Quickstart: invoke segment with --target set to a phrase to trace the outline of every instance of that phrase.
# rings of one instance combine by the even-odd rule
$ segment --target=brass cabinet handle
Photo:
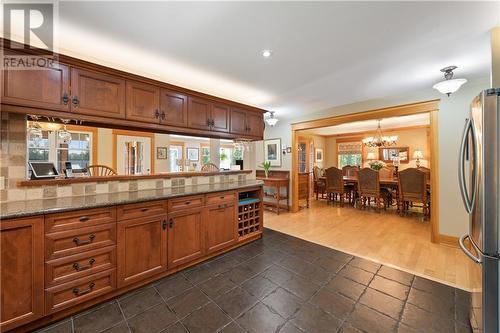
[[[170,218],[169,221],[169,228],[173,228],[174,226],[174,222],[172,218]]]
[[[161,118],[163,121],[166,117],[166,114],[163,110],[161,114]]]
[[[89,264],[85,266],[80,266],[80,264],[79,263],[75,263],[71,266],[77,271],[82,271],[91,268],[94,263],[95,263],[95,259],[93,258],[91,258],[88,262]]]
[[[166,230],[167,226],[167,221],[165,220],[162,221],[162,226],[163,230]]]
[[[207,118],[206,121],[206,125],[209,126],[211,125],[211,123],[210,119]]]
[[[72,101],[72,103],[75,108],[79,106],[79,101],[77,97],[78,96],[73,96]]]
[[[88,285],[88,288],[84,290],[80,291],[80,289],[79,288],[75,288],[72,290],[73,294],[77,297],[82,296],[91,292],[95,286],[95,284],[96,283],[92,282]]]
[[[89,217],[85,216],[81,216],[79,219],[80,222],[85,222],[89,220]]]
[[[155,109],[155,113],[154,114],[156,119],[159,119],[160,115],[160,111],[157,109]]]
[[[89,239],[87,240],[82,241],[77,237],[73,238],[73,241],[77,246],[92,243],[92,242],[95,238],[95,234],[91,234],[90,236],[89,234]]]
[[[69,99],[68,95],[65,91],[62,98],[62,101],[64,105],[68,105]]]

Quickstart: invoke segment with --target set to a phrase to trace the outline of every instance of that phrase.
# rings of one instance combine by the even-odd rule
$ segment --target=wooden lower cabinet
[[[127,285],[157,274],[167,269],[167,224],[166,215],[158,215],[156,216],[146,217],[118,222],[117,227],[118,239],[117,243],[118,281],[118,287]]]
[[[237,241],[238,236],[237,232],[236,213],[234,201],[230,203],[223,203],[218,205],[208,206],[205,210],[204,223],[206,242],[206,249],[207,253],[211,253],[232,245]]]
[[[203,207],[169,213],[169,218],[168,243],[168,267],[172,268],[179,265],[187,263],[204,255],[202,218],[203,212]]]
[[[1,239],[1,259],[0,274],[1,290],[0,319],[0,331],[6,331],[44,316],[44,291],[43,224],[43,217],[29,218],[0,221],[1,229],[0,233]]]

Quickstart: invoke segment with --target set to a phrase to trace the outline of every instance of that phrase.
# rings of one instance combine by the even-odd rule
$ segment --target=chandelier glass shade
[[[399,136],[384,136],[380,125],[381,120],[378,120],[378,125],[376,130],[374,134],[374,136],[367,137],[363,139],[362,138],[362,142],[365,146],[370,147],[384,147],[396,145],[398,137]]]

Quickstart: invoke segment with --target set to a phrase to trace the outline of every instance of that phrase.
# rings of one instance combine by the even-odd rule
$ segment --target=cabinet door
[[[114,76],[76,68],[72,68],[71,75],[71,80],[72,98],[71,102],[73,112],[102,117],[121,118],[125,118],[125,80]]]
[[[168,247],[168,267],[171,268],[191,261],[203,255],[204,253],[202,227],[202,208],[196,208],[198,209],[185,210],[169,214]]]
[[[0,310],[0,331],[5,331],[36,319],[43,316],[44,302],[44,270],[43,247],[43,217],[8,220],[2,221],[0,225],[1,251],[0,279],[2,288]]]
[[[233,108],[232,110],[231,108],[230,119],[230,132],[234,134],[240,134],[245,135],[247,134],[246,115],[246,111]]]
[[[211,104],[209,101],[197,98],[189,97],[188,110],[188,127],[199,129],[210,130],[210,121],[209,123],[211,108]]]
[[[159,215],[157,216],[147,217],[118,222],[117,258],[118,278],[118,287],[133,283],[166,270],[167,266],[167,225],[166,216]]]
[[[247,132],[250,136],[254,137],[263,138],[264,124],[263,119],[263,115],[260,113],[248,111],[246,116],[248,132]]]
[[[155,86],[133,81],[127,81],[126,86],[126,118],[128,119],[146,122],[158,123],[160,112],[159,108],[160,94],[160,88]]]
[[[187,96],[176,92],[165,89],[161,89],[160,99],[161,121],[162,125],[163,124],[175,126],[186,127],[188,117],[187,113],[188,107]]]
[[[211,112],[211,129],[215,131],[224,132],[229,132],[229,114],[230,110],[228,106],[221,104],[213,104]]]
[[[45,70],[7,70],[3,71],[2,94],[2,103],[12,104],[30,107],[45,108],[62,111],[70,111],[69,80],[69,67],[63,64],[55,64],[53,68]]]
[[[235,208],[234,203],[226,204],[228,203],[207,207],[204,222],[206,238],[206,248],[208,253],[214,252],[228,246],[237,241],[237,234]]]

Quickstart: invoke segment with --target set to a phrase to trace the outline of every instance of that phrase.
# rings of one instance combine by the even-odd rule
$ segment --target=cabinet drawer
[[[85,252],[81,254],[66,257],[46,262],[45,267],[45,286],[50,287],[59,284],[72,281],[81,278],[109,269],[116,267],[116,246],[110,246],[104,248]]]
[[[183,197],[176,199],[172,199],[168,201],[168,211],[170,212],[183,210],[193,208],[200,207],[204,205],[204,197],[202,196],[192,196],[190,197]]]
[[[115,222],[116,220],[116,207],[111,207],[109,208],[104,208],[90,209],[68,212],[52,214],[45,216],[45,233],[55,232],[74,229],[91,226]]]
[[[46,314],[52,313],[64,309],[89,300],[98,296],[109,292],[116,288],[116,274],[115,269],[105,271],[80,279],[53,287],[45,290],[45,303]]]
[[[117,217],[119,221],[139,218],[147,216],[159,215],[163,215],[167,213],[166,207],[167,209],[166,201],[157,201],[153,202],[146,202],[134,204],[119,206],[117,209]]]
[[[116,223],[112,223],[110,224],[100,225],[91,227],[48,234],[45,235],[45,259],[47,260],[54,259],[81,253],[90,250],[112,245],[116,245]]]
[[[235,192],[221,192],[223,193],[209,194],[207,195],[206,202],[207,205],[212,205],[224,203],[234,203],[235,201],[236,196]]]

